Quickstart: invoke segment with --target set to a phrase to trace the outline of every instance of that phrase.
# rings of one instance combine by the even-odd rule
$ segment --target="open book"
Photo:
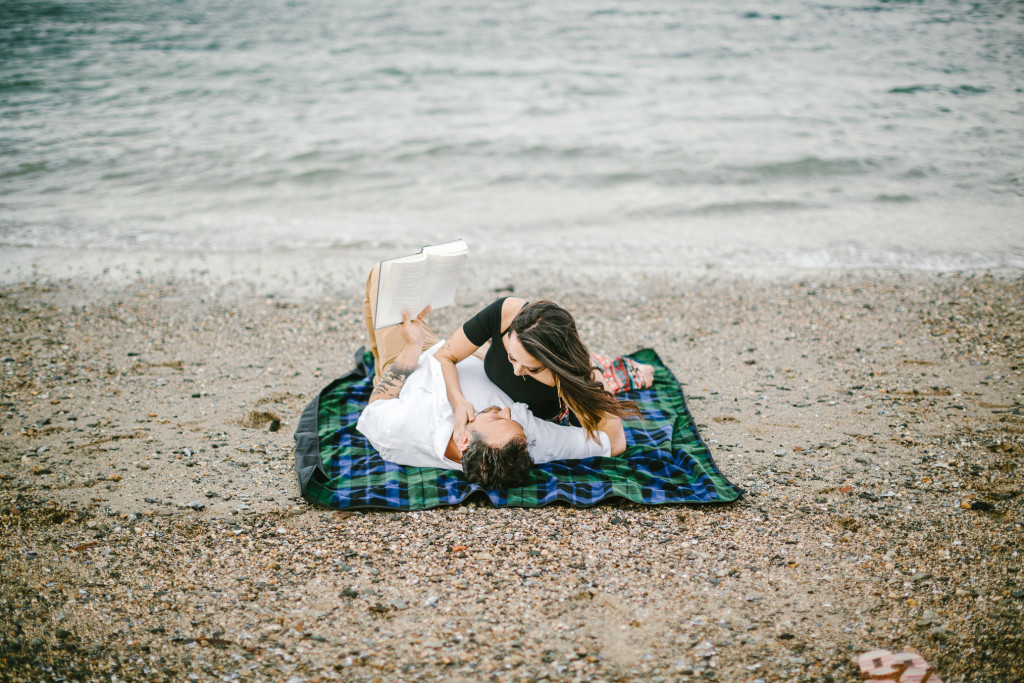
[[[436,245],[424,246],[418,254],[381,261],[375,317],[375,330],[402,322],[402,309],[407,310],[413,318],[428,304],[436,309],[453,304],[459,276],[468,257],[468,246],[463,239]]]

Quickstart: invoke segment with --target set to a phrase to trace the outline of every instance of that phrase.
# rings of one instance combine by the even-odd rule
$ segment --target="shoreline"
[[[603,254],[582,246],[540,262],[524,251],[474,245],[458,288],[460,300],[470,301],[510,285],[527,292],[542,288],[551,290],[553,299],[568,294],[610,295],[617,292],[598,287],[608,282],[645,284],[651,280],[686,284],[720,279],[759,282],[836,279],[850,277],[938,277],[987,274],[1010,279],[1024,275],[1024,263],[1013,250],[1000,256],[975,252],[921,252],[914,255],[896,246],[873,254],[855,242],[833,245],[837,251],[850,253],[831,264],[823,255],[828,249],[812,249],[792,261],[779,260],[770,251],[753,251],[739,255],[687,252],[650,254],[625,263],[620,253]],[[227,293],[284,296],[306,299],[332,294],[343,296],[352,290],[352,281],[361,282],[373,262],[417,251],[421,244],[410,242],[406,245],[361,243],[318,250],[300,249],[221,251],[133,249],[0,246],[0,288],[29,283],[44,284],[63,283],[117,289],[141,280],[222,288]],[[628,286],[627,295],[642,297],[645,292]]]
[[[688,405],[722,472],[748,494],[728,506],[659,508],[613,503],[587,509],[495,510],[477,503],[416,513],[340,513],[312,507],[298,497],[291,448],[297,418],[313,393],[349,369],[362,340],[362,259],[339,263],[328,276],[302,271],[303,256],[268,273],[226,269],[214,254],[203,270],[140,271],[136,264],[114,264],[106,277],[51,278],[0,286],[0,327],[4,332],[0,453],[0,528],[3,532],[0,646],[12,677],[37,678],[43,665],[74,679],[219,677],[230,674],[256,679],[574,679],[857,680],[852,657],[877,647],[920,650],[944,680],[1001,681],[1024,675],[1024,564],[1021,559],[1024,437],[1024,281],[1019,270],[956,272],[807,271],[767,277],[724,271],[629,269],[623,277],[602,267],[473,271],[457,305],[431,315],[433,329],[444,335],[510,284],[518,295],[553,297],[576,314],[582,337],[596,351],[622,353],[652,346],[684,386]]]

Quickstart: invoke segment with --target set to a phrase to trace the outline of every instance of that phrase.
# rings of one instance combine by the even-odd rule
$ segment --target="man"
[[[375,362],[375,386],[357,426],[384,459],[401,465],[461,469],[469,481],[495,488],[511,488],[524,482],[532,465],[556,460],[616,456],[625,451],[625,437],[620,420],[608,420],[599,435],[599,441],[588,440],[583,428],[563,426],[535,418],[524,404],[514,403],[486,377],[481,359],[471,356],[458,364],[460,386],[478,413],[462,434],[453,435],[454,419],[440,365],[434,354],[442,345],[425,321],[429,306],[414,319],[404,311],[402,324],[374,331],[374,322],[379,264],[368,277],[364,308],[365,321]]]

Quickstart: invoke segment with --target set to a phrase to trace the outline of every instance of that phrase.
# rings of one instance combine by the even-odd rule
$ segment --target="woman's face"
[[[516,375],[523,376],[528,376],[548,386],[555,386],[554,376],[550,371],[526,351],[520,342],[515,332],[509,332],[507,339],[507,348],[508,358]]]

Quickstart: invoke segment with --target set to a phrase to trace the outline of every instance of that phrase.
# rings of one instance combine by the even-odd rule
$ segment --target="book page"
[[[428,257],[424,274],[423,287],[423,305],[429,304],[435,309],[453,304],[459,276],[467,258],[467,253],[449,256],[442,256],[433,252]]]
[[[450,242],[433,245],[424,246],[421,251],[429,256],[436,254],[445,255],[464,254],[468,254],[468,246],[464,240],[458,239]]]
[[[427,263],[422,253],[414,256],[382,262],[380,270],[376,311],[374,321],[375,329],[401,323],[402,319],[401,310],[408,310],[414,318],[424,306],[420,303],[423,285],[424,273]]]
[[[468,257],[468,247],[464,240],[458,239],[451,242],[423,247],[420,253],[381,262],[374,325],[378,329],[402,322],[401,310],[408,310],[411,316],[416,316],[427,304],[436,309],[453,304],[460,273]]]

